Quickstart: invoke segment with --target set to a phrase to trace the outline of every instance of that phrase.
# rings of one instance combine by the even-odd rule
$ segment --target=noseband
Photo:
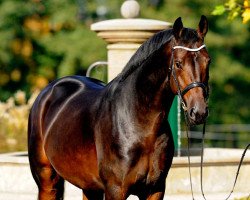
[[[190,90],[194,88],[199,87],[203,89],[204,95],[207,100],[208,94],[208,89],[206,85],[204,83],[200,82],[193,82],[188,85],[182,90],[181,89],[179,83],[177,79],[176,72],[174,66],[174,58],[173,54],[175,49],[183,49],[187,51],[194,52],[200,51],[201,49],[206,47],[206,45],[205,44],[197,48],[189,48],[182,46],[174,46],[172,49],[172,57],[171,61],[172,65],[172,69],[173,77],[175,81],[178,90],[177,92],[179,97],[181,101],[182,106],[185,112],[186,110],[187,112],[187,107],[183,99],[184,95]]]

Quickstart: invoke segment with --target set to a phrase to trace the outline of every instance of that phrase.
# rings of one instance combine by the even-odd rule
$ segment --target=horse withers
[[[80,76],[70,76],[62,78],[51,83],[41,92],[34,103],[29,116],[28,133],[28,151],[31,171],[39,189],[38,200],[44,200],[63,199],[64,187],[64,179],[83,190],[83,199],[96,200],[124,200],[131,194],[137,195],[141,199],[159,200],[163,199],[165,190],[165,180],[171,165],[174,153],[174,145],[170,127],[167,118],[174,96],[178,93],[182,99],[190,124],[199,124],[204,122],[208,114],[208,110],[206,101],[209,75],[208,70],[210,59],[204,44],[204,38],[208,29],[208,23],[206,17],[202,16],[197,30],[184,28],[180,17],[175,22],[172,29],[161,31],[145,42],[132,57],[121,73],[112,81],[106,85],[97,80]]]

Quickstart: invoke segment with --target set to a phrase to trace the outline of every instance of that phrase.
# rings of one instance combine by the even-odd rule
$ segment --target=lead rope
[[[206,121],[203,125],[202,140],[201,154],[200,173],[200,179],[201,189],[202,195],[205,200],[207,200],[207,199],[204,192],[203,181],[203,173],[204,155],[204,147],[205,135],[205,131]],[[191,189],[192,199],[195,200],[194,198],[192,182],[191,171],[190,151],[190,147],[189,140],[190,140],[188,132],[189,132],[189,126],[188,124],[186,110],[184,113],[185,118],[186,132],[186,133],[188,141],[188,155],[189,171],[189,175],[190,185]],[[231,191],[227,197],[226,196],[225,200],[228,200],[231,196],[234,191],[237,181],[240,171],[240,169],[242,165],[247,151],[250,147],[250,143],[249,143],[244,150],[239,163],[235,178],[233,186]],[[250,192],[249,194],[246,200],[250,200]]]
[[[194,198],[194,196],[192,181],[191,169],[190,152],[190,146],[189,139],[190,141],[189,134],[189,126],[187,114],[187,108],[181,94],[181,90],[177,79],[174,67],[173,58],[173,52],[175,48],[173,48],[172,51],[171,63],[173,76],[175,82],[177,87],[177,93],[182,105],[183,111],[184,109],[185,123],[186,133],[188,142],[187,147],[188,145],[188,155],[189,171],[190,189],[191,187],[192,200],[196,200]],[[205,131],[206,121],[203,125],[202,140],[201,154],[200,173],[201,190],[203,198],[206,200],[208,199],[206,199],[203,187],[203,173],[204,153],[204,145],[205,135]],[[234,191],[238,177],[245,155],[250,146],[250,143],[249,143],[244,150],[239,163],[235,178],[233,186],[231,191],[227,198],[224,200],[228,200],[231,196]],[[250,200],[250,193],[249,196],[248,195],[247,200]],[[176,47],[180,48],[179,46]]]
[[[205,133],[205,129],[206,123],[205,121],[203,125],[202,140],[201,154],[201,158],[200,171],[200,178],[201,190],[203,198],[206,200],[206,199],[203,188],[203,167],[204,149]]]
[[[185,119],[185,123],[186,121],[185,126],[186,132],[188,143],[187,142],[188,152],[188,163],[189,177],[191,192],[192,196],[192,200],[196,200],[194,199],[193,188],[192,181],[191,168],[191,164],[190,155],[191,157],[190,152],[190,142],[189,133],[188,129],[189,131],[189,126],[187,122],[188,122],[187,120],[187,116],[186,112],[187,114],[186,110],[184,113]]]
[[[206,200],[206,199],[203,188],[203,172],[204,150],[205,133],[205,129],[206,121],[203,125],[202,140],[201,157],[200,173],[201,189],[202,195],[205,200]],[[250,143],[249,143],[244,150],[239,163],[235,178],[233,186],[231,191],[225,200],[228,200],[231,196],[234,191],[237,181],[241,166],[242,166],[245,155],[250,146]],[[250,193],[249,196],[248,195],[247,200],[249,200],[250,198]]]
[[[171,64],[173,76],[175,82],[177,87],[177,93],[181,103],[182,107],[184,111],[185,121],[186,122],[185,125],[188,142],[188,152],[189,174],[190,187],[192,196],[192,200],[196,200],[194,199],[193,188],[192,181],[190,161],[190,148],[189,137],[188,133],[189,127],[187,116],[187,108],[181,94],[181,91],[180,86],[176,77],[176,73],[174,68],[173,55],[174,47],[172,50]]]

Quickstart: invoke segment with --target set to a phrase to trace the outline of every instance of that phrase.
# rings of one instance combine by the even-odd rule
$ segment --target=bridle
[[[185,112],[187,111],[187,107],[183,98],[186,93],[190,90],[194,88],[195,88],[199,87],[203,89],[205,99],[207,99],[209,94],[208,93],[208,86],[201,82],[196,82],[196,81],[189,84],[182,90],[181,89],[179,83],[177,79],[177,77],[174,65],[174,50],[179,49],[183,49],[187,51],[196,52],[197,52],[206,47],[206,45],[204,44],[198,48],[190,48],[182,46],[175,46],[172,48],[171,63],[171,69],[173,77],[177,87],[177,93],[180,99],[182,106],[182,107]]]
[[[208,86],[201,82],[193,82],[189,84],[182,90],[181,89],[179,83],[177,79],[176,73],[174,65],[174,50],[177,49],[181,49],[192,52],[197,52],[206,47],[206,45],[204,44],[198,48],[190,48],[182,46],[175,46],[172,48],[171,63],[171,71],[175,82],[177,87],[177,93],[182,105],[182,107],[184,111],[185,120],[186,124],[186,133],[188,141],[188,155],[189,171],[189,175],[190,185],[191,189],[192,199],[195,200],[194,198],[192,182],[191,169],[190,153],[189,132],[189,123],[187,113],[187,107],[183,99],[184,95],[190,90],[194,88],[199,87],[203,89],[204,94],[204,98],[207,99],[209,95],[208,90]],[[201,153],[200,174],[200,183],[202,195],[205,200],[207,200],[206,199],[203,188],[203,166],[204,150],[205,130],[206,123],[205,121],[203,125],[202,140]],[[244,150],[239,163],[235,178],[232,189],[228,196],[224,200],[228,200],[232,194],[236,185],[236,184],[240,170],[242,164],[246,153],[249,148],[250,148],[250,144],[248,144]],[[250,199],[250,195],[246,199]]]

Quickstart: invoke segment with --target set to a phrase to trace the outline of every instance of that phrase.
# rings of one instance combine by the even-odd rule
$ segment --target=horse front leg
[[[105,200],[126,200],[128,196],[127,191],[127,189],[117,185],[112,184],[108,184],[107,188],[106,186],[105,195]]]
[[[103,191],[95,191],[87,190],[83,190],[83,200],[103,200]]]
[[[149,193],[145,199],[148,200],[162,200],[164,199],[165,189],[165,181],[162,182],[157,185],[159,186],[157,186],[152,190],[153,191]]]
[[[164,198],[164,192],[157,192],[153,194],[150,194],[147,198],[147,200],[163,200]]]

